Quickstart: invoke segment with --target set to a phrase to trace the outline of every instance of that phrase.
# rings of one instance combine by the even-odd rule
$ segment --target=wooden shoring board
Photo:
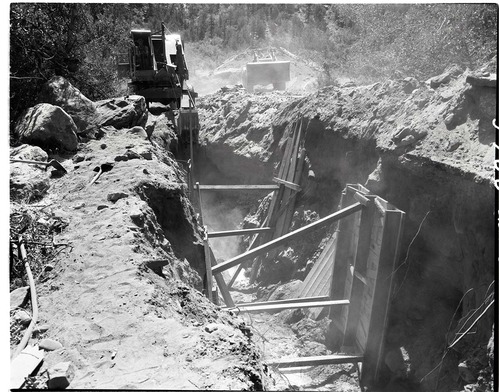
[[[288,181],[284,180],[280,178],[274,177],[272,180],[272,181],[277,183],[278,184],[283,185],[288,188],[295,191],[300,191],[301,189],[301,188],[298,184]]]
[[[405,213],[399,210],[385,210],[383,241],[380,251],[379,262],[377,272],[376,282],[374,290],[372,310],[365,352],[365,360],[361,375],[360,382],[361,386],[363,386],[374,383],[378,380],[383,363],[384,358],[384,344],[392,286],[392,277],[395,265],[399,257],[401,239],[404,225]]]
[[[269,301],[263,302],[253,302],[243,303],[239,303],[234,307],[245,307],[258,306],[268,304],[266,305],[277,304],[290,304],[300,302],[313,302],[330,300],[331,299],[327,296],[317,296],[315,297],[299,298],[295,298],[280,300]]]
[[[219,273],[235,266],[243,262],[264,254],[271,250],[288,242],[293,239],[299,238],[308,233],[344,218],[364,208],[360,203],[355,203],[347,207],[334,213],[282,236],[269,242],[226,261],[212,268],[213,273]]]
[[[223,274],[215,274],[214,277],[217,283],[217,285],[224,300],[226,306],[233,307],[234,303],[229,291],[229,289],[222,275]],[[210,251],[210,255],[212,268],[217,265],[217,262],[212,250],[209,247]]]
[[[352,284],[345,289],[345,294],[350,300],[351,306],[344,310],[346,314],[346,324],[343,339],[343,346],[355,346],[355,341],[357,328],[359,321],[361,308],[364,294],[365,286],[362,282],[354,278],[354,273],[348,277]],[[353,270],[361,273],[365,273],[367,266],[367,259],[369,255],[373,225],[374,213],[376,207],[372,199],[361,212],[360,221],[359,236],[357,244],[357,250],[355,260],[353,266]]]
[[[203,191],[218,191],[216,190],[225,191],[249,191],[253,190],[258,191],[274,191],[279,190],[279,185],[275,184],[253,185],[212,185],[202,184],[204,185],[199,185],[199,189]]]
[[[257,233],[268,232],[274,230],[270,227],[261,227],[257,228],[243,229],[230,230],[226,231],[211,232],[207,232],[208,238],[214,238],[232,236],[237,236],[253,234]]]
[[[317,286],[317,282],[321,280],[325,274],[330,275],[330,271],[326,269],[328,269],[328,262],[331,262],[330,258],[333,255],[336,242],[336,237],[335,233],[326,244],[326,245],[319,256],[314,265],[303,281],[302,287],[298,295],[298,296],[303,297],[301,296],[319,295],[314,292]],[[329,294],[329,291],[326,293]]]
[[[295,197],[291,199],[292,195],[296,195],[296,192],[288,188],[285,188],[283,194],[281,204],[281,209],[285,212],[277,217],[276,228],[274,234],[274,239],[281,236],[289,231],[289,227],[294,209],[294,203]],[[300,148],[303,123],[302,119],[299,120],[298,131],[297,136],[293,140],[292,153],[290,163],[286,173],[284,173],[284,180],[294,183],[299,183],[299,181],[295,180],[295,176],[298,165]],[[289,216],[291,213],[291,219]]]
[[[309,308],[317,307],[334,306],[346,306],[350,304],[349,300],[326,300],[322,301],[317,301],[313,302],[305,301],[289,303],[273,304],[264,304],[252,306],[237,306],[234,308],[224,308],[223,310],[239,312],[240,313],[252,313],[265,311],[284,310],[290,309]]]
[[[284,359],[270,361],[265,363],[271,366],[275,366],[279,368],[286,368],[299,367],[312,366],[327,365],[349,363],[358,363],[363,361],[363,355],[358,355],[333,354],[331,355],[317,356],[303,357]]]
[[[332,264],[334,261],[334,254],[336,246],[336,233],[328,242],[319,257],[303,282],[302,288],[298,294],[298,297],[302,297],[324,295],[329,295],[332,275],[331,272],[333,268]],[[309,311],[309,318],[316,319],[322,312],[323,308],[314,308]]]
[[[274,193],[269,207],[267,216],[268,222],[268,226],[275,228],[278,216],[279,209],[281,208],[283,194],[285,189],[284,185],[281,184],[278,191]],[[281,164],[279,168],[278,177],[283,179],[288,170],[293,146],[295,142],[297,123],[295,123],[293,127],[291,138],[287,140]],[[255,282],[261,261],[258,257],[253,263],[249,283],[251,284]],[[276,237],[275,233],[268,234],[264,234],[256,239],[255,243],[257,246],[267,242]]]
[[[345,291],[345,285],[347,277],[347,269],[354,259],[354,254],[352,254],[352,248],[354,236],[355,225],[355,216],[350,216],[338,222],[336,237],[336,245],[332,263],[332,276],[330,290],[330,295],[332,299],[336,299],[343,298]],[[341,318],[341,309],[331,308],[329,313],[329,317],[336,325],[340,331],[344,331]],[[353,192],[347,188],[343,189],[340,205],[343,208],[354,203]]]
[[[206,276],[206,296],[210,299],[208,300],[213,301],[212,290],[212,273],[211,271],[212,265],[211,250],[208,242],[208,238],[205,234],[205,238],[203,239],[204,251],[205,260]],[[206,226],[205,229],[206,231]]]
[[[297,191],[291,194],[288,202],[289,206],[286,213],[284,223],[285,232],[288,232],[291,226],[292,220],[294,214],[296,201],[298,195]],[[301,180],[301,178],[303,171],[305,162],[306,152],[305,148],[300,148],[298,161],[294,176],[294,181],[299,184]]]

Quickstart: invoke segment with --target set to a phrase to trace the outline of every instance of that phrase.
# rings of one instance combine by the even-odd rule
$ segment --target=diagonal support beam
[[[314,230],[318,229],[350,215],[362,209],[364,207],[359,203],[355,203],[319,220],[271,241],[217,265],[212,268],[213,273],[217,274],[233,267],[247,260],[249,260],[266,253],[272,249],[282,245],[291,240],[302,236]]]

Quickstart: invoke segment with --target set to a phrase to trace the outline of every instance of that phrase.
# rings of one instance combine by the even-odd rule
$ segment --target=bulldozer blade
[[[51,160],[47,162],[37,161],[26,160],[16,159],[10,159],[10,162],[32,164],[44,166],[46,171],[49,166],[51,166],[58,171],[65,173],[67,173],[67,171],[59,162],[55,160]]]

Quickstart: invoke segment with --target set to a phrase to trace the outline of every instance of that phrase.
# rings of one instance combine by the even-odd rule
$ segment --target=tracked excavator
[[[253,52],[253,61],[246,64],[243,76],[243,84],[248,92],[254,92],[254,85],[273,85],[274,90],[286,90],[286,82],[290,81],[290,61],[278,61],[275,54],[276,50],[272,48],[265,50],[267,51],[254,49]]]
[[[192,87],[188,85],[189,75],[184,52],[184,45],[179,34],[167,33],[165,26],[162,22],[162,29],[160,33],[153,33],[147,29],[135,29],[130,31],[130,46],[127,54],[118,55],[118,76],[129,78],[128,86],[131,94],[144,96],[148,109],[151,102],[158,102],[168,106],[180,142],[186,144],[198,144],[199,122],[198,112],[195,107],[195,99],[197,95]]]

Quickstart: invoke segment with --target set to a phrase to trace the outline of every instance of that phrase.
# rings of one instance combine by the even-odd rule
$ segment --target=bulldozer
[[[286,90],[286,82],[290,81],[290,61],[277,61],[275,54],[275,49],[270,48],[266,53],[260,50],[253,50],[253,61],[246,64],[243,77],[243,84],[248,92],[253,92],[255,84],[264,86],[269,84],[273,85],[274,90]]]
[[[195,99],[198,95],[192,87],[188,85],[189,75],[184,52],[184,45],[179,34],[167,33],[163,22],[161,33],[153,33],[148,29],[131,29],[130,34],[130,45],[127,53],[118,56],[118,76],[129,78],[128,86],[130,94],[140,95],[144,97],[148,108],[151,102],[158,102],[169,107],[177,120],[173,122],[180,142],[189,143],[198,144],[199,122],[198,112],[195,107]]]

